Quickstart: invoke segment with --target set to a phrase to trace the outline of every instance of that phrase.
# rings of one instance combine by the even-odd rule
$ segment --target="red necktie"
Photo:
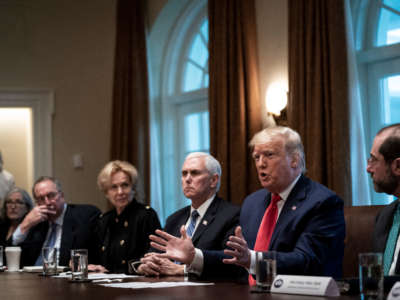
[[[270,240],[275,227],[278,214],[277,202],[281,200],[280,194],[272,194],[271,198],[271,202],[266,211],[260,224],[254,248],[254,251],[262,251],[264,252],[268,250]],[[255,285],[256,282],[250,273],[249,278],[249,285]]]

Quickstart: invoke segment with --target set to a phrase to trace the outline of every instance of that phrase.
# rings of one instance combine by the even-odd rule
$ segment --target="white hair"
[[[197,158],[204,157],[205,161],[205,166],[208,172],[212,175],[217,174],[218,176],[218,180],[216,188],[217,193],[218,192],[220,187],[220,183],[222,172],[220,163],[213,156],[208,153],[204,152],[191,152],[193,153],[189,153],[186,157],[185,160],[193,158]]]

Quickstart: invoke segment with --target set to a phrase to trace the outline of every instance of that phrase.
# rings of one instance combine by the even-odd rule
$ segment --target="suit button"
[[[106,248],[105,246],[102,246],[101,250],[104,252]]]
[[[122,259],[121,264],[126,264],[126,262],[127,261],[123,260]]]
[[[119,219],[117,218],[115,218],[115,222],[118,223],[119,221]]]
[[[124,227],[128,227],[128,221],[125,221],[124,223]]]
[[[120,243],[121,246],[123,246],[125,242],[124,240],[121,240]]]

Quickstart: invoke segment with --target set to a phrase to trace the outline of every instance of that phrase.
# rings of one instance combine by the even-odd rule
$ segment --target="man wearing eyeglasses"
[[[400,274],[400,261],[398,257],[400,246],[399,230],[400,224],[400,207],[399,203],[400,193],[400,122],[383,128],[378,132],[374,140],[370,153],[370,157],[368,160],[367,171],[371,176],[374,186],[375,191],[379,193],[385,193],[390,195],[394,195],[397,199],[382,209],[377,216],[373,236],[373,242],[375,251],[383,253],[384,267],[384,275],[396,275]]]
[[[99,209],[91,205],[84,205],[66,204],[61,186],[58,180],[52,177],[42,176],[33,184],[32,193],[37,205],[26,216],[13,235],[13,245],[20,245],[22,249],[21,266],[42,265],[41,249],[45,247],[59,248],[59,266],[67,266],[69,262],[71,249],[90,249],[93,243],[91,243],[93,228],[97,218],[100,213]]]

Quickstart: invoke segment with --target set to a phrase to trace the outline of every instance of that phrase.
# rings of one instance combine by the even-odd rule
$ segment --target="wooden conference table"
[[[92,283],[69,283],[67,279],[42,277],[32,273],[8,272],[0,273],[0,300],[78,300],[82,299],[103,300],[125,300],[132,299],[139,300],[144,299],[149,300],[188,299],[195,300],[197,299],[220,300],[272,299],[281,300],[332,299],[359,299],[359,295],[349,296],[351,295],[330,298],[326,297],[315,297],[295,295],[274,294],[264,293],[263,294],[251,293],[249,286],[241,284],[228,282],[219,282],[214,285],[175,287],[169,288],[129,289],[105,287]],[[126,279],[124,281],[182,281],[183,279],[179,277],[164,277],[160,279],[139,277]]]

